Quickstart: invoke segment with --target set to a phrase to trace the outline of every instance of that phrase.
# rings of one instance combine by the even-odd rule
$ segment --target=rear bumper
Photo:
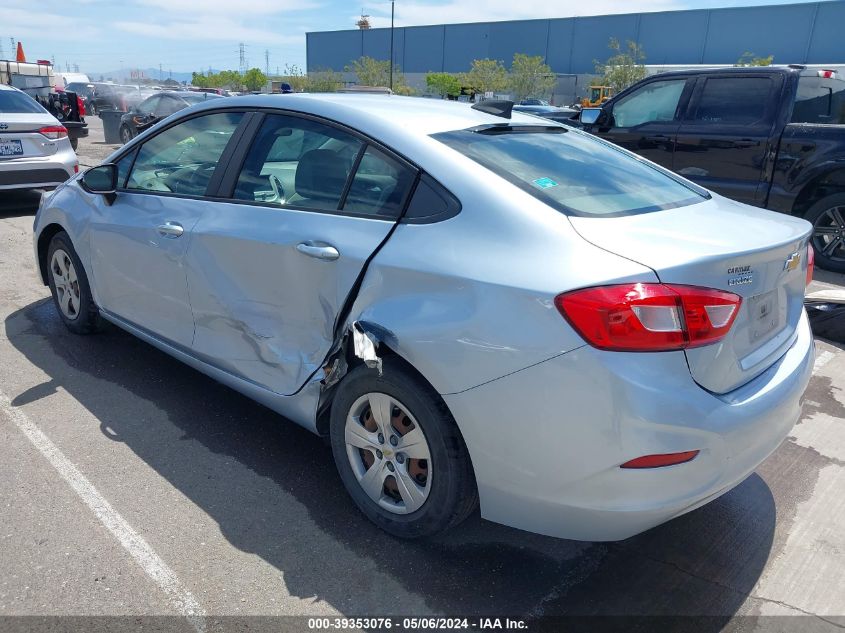
[[[460,427],[469,448],[479,488],[482,515],[487,519],[545,535],[583,540],[621,540],[699,507],[737,485],[777,448],[799,418],[801,397],[811,376],[814,357],[813,342],[807,319],[803,314],[793,346],[772,367],[751,382],[728,394],[718,396],[701,389],[691,378],[683,353],[639,354],[604,352],[587,346],[466,392],[444,396]],[[641,455],[679,452],[698,449],[700,453],[692,462],[664,468],[636,470],[620,469],[618,465]]]
[[[61,151],[48,158],[19,159],[0,161],[0,190],[17,189],[26,189],[58,186],[74,175],[74,168],[78,164],[77,159],[67,140],[64,141],[68,151]]]

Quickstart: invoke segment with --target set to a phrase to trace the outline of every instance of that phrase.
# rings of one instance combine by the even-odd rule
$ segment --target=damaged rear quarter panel
[[[561,292],[585,286],[627,281],[657,281],[652,270],[594,247],[576,235],[566,217],[513,186],[488,174],[495,187],[480,192],[474,187],[464,195],[452,188],[464,206],[459,216],[434,224],[400,224],[370,265],[345,325],[348,330],[356,320],[379,326],[388,333],[383,342],[419,370],[440,394],[461,392],[584,345],[583,339],[575,333],[554,306],[554,297]]]

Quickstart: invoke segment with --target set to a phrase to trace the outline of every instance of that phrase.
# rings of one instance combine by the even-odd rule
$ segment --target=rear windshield
[[[4,114],[13,113],[37,113],[42,114],[46,112],[33,98],[26,94],[11,90],[0,90],[0,113]]]
[[[552,127],[505,126],[438,133],[433,137],[472,159],[498,175],[559,210],[568,213],[591,216],[615,216],[642,213],[685,206],[701,202],[709,196],[705,190],[680,180],[610,144],[583,133]]]
[[[798,87],[791,121],[797,123],[836,124],[845,124],[845,80],[837,78],[826,78],[815,76],[799,76]]]

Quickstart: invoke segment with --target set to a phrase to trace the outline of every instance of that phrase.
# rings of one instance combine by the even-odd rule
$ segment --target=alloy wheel
[[[845,262],[845,206],[836,206],[828,209],[819,215],[814,224],[813,247],[816,252],[833,261]]]
[[[56,291],[57,302],[62,313],[67,319],[72,320],[78,319],[81,300],[79,282],[73,263],[67,252],[61,249],[55,249],[50,265],[51,274]]]
[[[345,440],[348,459],[358,483],[368,496],[381,507],[395,514],[409,514],[421,508],[427,499],[431,489],[432,474],[430,449],[422,429],[404,405],[387,394],[372,392],[359,397],[353,404],[348,413],[345,428]]]

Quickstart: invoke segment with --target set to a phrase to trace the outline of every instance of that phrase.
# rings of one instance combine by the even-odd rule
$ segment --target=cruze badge
[[[788,257],[785,262],[784,267],[784,271],[791,271],[797,269],[800,263],[800,252],[795,252]]]
[[[751,270],[751,265],[745,266],[728,267],[727,274],[729,275],[728,282],[729,287],[754,283],[753,282],[753,274]]]

